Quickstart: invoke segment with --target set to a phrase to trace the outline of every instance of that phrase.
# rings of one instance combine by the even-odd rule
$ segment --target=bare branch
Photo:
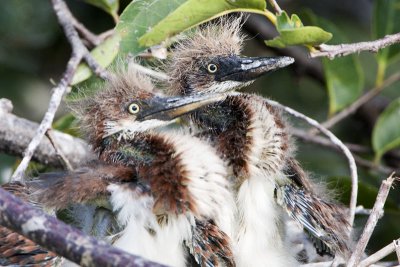
[[[366,93],[354,102],[349,106],[338,113],[322,124],[322,126],[327,127],[325,128],[330,128],[337,123],[355,112],[356,110],[376,96],[384,89],[391,85],[392,84],[400,80],[400,73],[396,73],[391,76],[385,80],[382,84],[373,88]]]
[[[329,139],[322,137],[310,134],[306,132],[296,129],[292,129],[292,134],[298,138],[304,141],[327,147],[335,150],[336,151],[342,151],[336,145],[332,143]],[[378,165],[375,163],[360,157],[356,155],[353,156],[355,160],[358,165],[370,169],[375,170],[385,175],[389,175],[396,170],[382,165]],[[345,144],[351,151],[359,153],[365,153],[368,148],[367,148],[353,144],[349,144],[345,143]]]
[[[121,250],[111,246],[104,242],[88,236],[84,234],[80,231],[62,222],[38,209],[28,204],[1,188],[0,189],[0,224],[28,238],[47,249],[56,253],[82,266],[136,266],[159,267],[164,266],[127,253]]]
[[[328,261],[326,262],[321,262],[311,263],[299,265],[302,267],[331,267],[333,262],[332,261]]]
[[[40,126],[36,123],[16,116],[8,112],[12,111],[12,106],[10,101],[6,99],[0,99],[0,107],[5,103],[8,103],[7,111],[0,108],[0,153],[1,152],[21,157],[25,149],[34,136],[35,130]],[[54,142],[58,144],[60,153],[62,153],[71,164],[74,167],[79,167],[82,163],[94,158],[94,157],[87,143],[81,139],[72,136],[55,130],[53,130],[52,132]],[[47,138],[43,138],[34,153],[32,159],[43,164],[55,167],[63,167],[56,155],[56,153],[53,147]]]
[[[83,54],[74,54],[71,58],[68,63],[67,68],[60,82],[57,87],[53,89],[53,92],[50,100],[49,107],[44,117],[28,147],[24,153],[24,156],[21,162],[11,178],[13,180],[21,180],[26,169],[31,159],[34,152],[40,143],[43,137],[46,132],[51,126],[55,113],[59,106],[63,96],[66,91],[69,84],[77,67],[81,60]]]
[[[345,56],[350,54],[357,53],[364,51],[376,52],[379,50],[397,43],[400,43],[400,32],[392,35],[387,35],[383,38],[372,41],[355,43],[349,44],[331,45],[327,45],[323,44],[317,47],[318,51],[309,53],[312,58],[317,57],[327,57],[333,59],[336,57]]]
[[[85,40],[87,40],[92,46],[96,46],[100,44],[104,39],[100,38],[100,37],[93,33],[89,30],[80,22],[72,15],[71,17],[71,21],[73,24],[75,28]]]
[[[131,61],[130,65],[140,72],[141,72],[146,75],[150,76],[154,78],[162,81],[166,81],[168,78],[168,76],[163,72],[159,72],[145,67],[139,64],[132,62]]]
[[[391,243],[373,254],[368,257],[359,263],[361,264],[357,265],[360,267],[365,267],[370,266],[370,265],[375,263],[392,253],[396,250],[396,246],[395,244],[400,242],[400,239],[396,239],[398,240],[395,240]]]
[[[20,164],[12,176],[12,180],[21,180],[34,152],[40,143],[47,130],[51,128],[51,124],[54,118],[54,116],[67,89],[79,64],[83,58],[85,58],[89,66],[93,68],[95,73],[96,72],[102,76],[108,76],[100,73],[98,65],[90,61],[91,57],[86,48],[80,39],[71,21],[71,15],[65,3],[61,0],[52,0],[53,8],[56,14],[60,24],[63,28],[66,36],[72,47],[72,55],[68,62],[66,69],[59,83],[53,90],[48,109],[41,123],[36,131],[34,138],[32,139],[24,153],[24,156]]]
[[[390,177],[383,181],[380,188],[374,205],[371,213],[365,226],[362,234],[356,246],[356,247],[347,264],[348,267],[358,266],[361,257],[366,247],[374,229],[375,229],[377,222],[383,212],[383,208],[385,203],[391,187],[393,183],[397,178],[393,177],[395,173],[392,173]]]
[[[55,151],[57,156],[66,169],[70,171],[74,169],[73,168],[69,161],[65,156],[61,150],[58,143],[54,140],[53,131],[52,129],[48,129],[46,133],[46,135],[48,139],[54,148]]]
[[[275,0],[268,0],[268,1],[273,8],[276,12],[276,13],[280,15],[282,12],[282,10],[279,6]]]
[[[358,182],[357,167],[353,156],[347,147],[344,145],[342,141],[337,138],[334,134],[322,126],[315,120],[310,118],[305,115],[290,108],[282,105],[280,103],[267,99],[264,100],[271,105],[277,107],[294,116],[305,121],[319,130],[330,139],[330,141],[342,150],[346,157],[348,161],[351,175],[352,184],[351,197],[349,206],[350,210],[349,222],[352,227],[355,215],[356,205],[358,190]]]

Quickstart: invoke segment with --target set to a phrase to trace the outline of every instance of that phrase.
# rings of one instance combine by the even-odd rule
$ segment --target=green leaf
[[[69,134],[74,136],[78,136],[79,135],[78,130],[74,125],[75,121],[75,117],[70,113],[67,114],[63,116],[53,123],[52,128]]]
[[[338,111],[339,111],[352,103],[362,94],[364,83],[364,77],[362,68],[358,58],[354,55],[351,56],[336,58],[332,60],[325,58],[322,59],[329,98],[329,114],[331,115]],[[333,33],[334,37],[332,41],[335,43],[344,43],[348,42],[342,32],[333,24],[320,18],[316,18],[317,24]]]
[[[120,0],[84,0],[85,2],[100,8],[111,15],[114,19],[116,22],[118,19],[119,1]]]
[[[332,34],[321,29],[321,28],[313,26],[305,26],[299,28],[280,30],[280,35],[272,40],[264,41],[267,45],[272,47],[283,48],[287,46],[294,45],[309,45],[311,46],[318,45],[327,41],[332,38]]]
[[[135,55],[145,49],[138,42],[139,37],[141,36],[174,10],[181,4],[185,2],[185,0],[139,0],[137,1],[132,1],[125,9],[121,15],[116,27],[116,31],[120,34],[121,38],[120,49],[120,53],[125,54],[130,53]]]
[[[400,97],[391,103],[378,118],[377,122],[374,127],[372,137],[372,142],[373,148],[376,154],[375,161],[379,161],[383,154],[388,151],[396,147],[400,146]]]
[[[111,64],[116,56],[118,52],[119,48],[119,44],[120,38],[117,33],[106,40],[94,49],[90,53],[97,63],[104,68]],[[85,80],[91,76],[92,72],[88,66],[84,63],[81,63],[78,68],[72,80],[71,85],[75,85]]]
[[[328,41],[332,38],[332,34],[318,27],[314,26],[304,26],[299,17],[295,14],[293,14],[290,19],[286,12],[282,12],[282,14],[277,17],[277,30],[280,35],[272,40],[265,41],[266,45],[274,47],[283,48],[287,46],[294,45],[307,45],[311,46],[318,45],[324,43]]]
[[[373,29],[373,39],[383,38],[386,35],[395,33],[400,32],[400,0],[374,0]],[[378,61],[382,64],[386,64],[386,62],[396,60],[400,54],[400,45],[393,45],[389,47],[379,51],[378,54]]]
[[[266,7],[266,4],[264,0],[187,0],[175,10],[147,32],[139,39],[139,43],[144,46],[149,46],[157,44],[169,37],[173,36],[187,29],[210,20],[219,16],[233,12],[244,12],[263,13]]]

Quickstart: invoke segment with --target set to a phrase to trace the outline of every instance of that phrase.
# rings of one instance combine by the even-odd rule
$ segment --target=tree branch
[[[69,171],[72,171],[73,169],[72,165],[66,157],[61,150],[59,145],[57,141],[54,140],[54,134],[52,129],[47,129],[49,130],[45,133],[47,137],[54,149],[57,157],[63,165],[63,167]]]
[[[337,123],[352,114],[359,108],[366,103],[379,94],[382,90],[386,88],[392,84],[400,80],[400,73],[395,73],[384,81],[381,85],[375,87],[370,90],[354,102],[349,106],[338,113],[325,122],[322,123],[322,127],[323,126],[327,128],[330,128]]]
[[[315,52],[311,52],[310,55],[312,58],[317,57],[328,57],[329,59],[333,59],[336,57],[345,56],[350,54],[357,53],[364,51],[376,52],[379,50],[397,43],[400,43],[400,32],[392,35],[387,35],[383,38],[372,41],[355,43],[350,44],[330,45],[323,44],[317,47],[318,50]]]
[[[377,222],[381,216],[383,212],[383,208],[389,193],[391,187],[393,183],[397,178],[392,176],[395,174],[393,172],[390,177],[383,181],[380,188],[373,208],[371,213],[365,226],[362,234],[356,246],[356,247],[347,264],[348,267],[358,266],[361,257],[366,247],[374,229],[375,229]]]
[[[279,6],[275,0],[268,0],[268,1],[275,11],[276,13],[280,15],[282,12],[282,10]]]
[[[308,142],[323,146],[334,149],[336,151],[342,151],[336,145],[332,143],[329,139],[314,135],[308,133],[297,129],[292,129],[292,134],[296,137],[306,142]],[[385,175],[389,175],[397,170],[381,165],[378,165],[370,161],[360,157],[356,155],[353,156],[355,160],[358,165],[370,169],[375,170]],[[370,152],[365,147],[352,144],[348,144],[344,143],[350,150],[354,152],[363,153]]]
[[[10,113],[12,110],[12,105],[10,101],[6,99],[0,99],[0,152],[21,157],[25,149],[34,136],[35,130],[40,126],[36,123],[16,116]],[[87,143],[81,139],[72,136],[55,130],[54,129],[52,135],[54,142],[58,144],[59,150],[66,158],[71,163],[72,167],[77,167],[83,164],[82,163],[95,158]],[[43,164],[55,167],[63,167],[63,165],[57,157],[55,150],[47,138],[43,138],[40,142],[32,157],[36,161]]]
[[[396,250],[396,243],[400,243],[400,239],[396,239],[398,240],[395,240],[388,245],[371,255],[362,261],[360,262],[359,267],[365,267],[370,266],[370,265],[375,263],[392,253]],[[400,263],[400,258],[399,261]]]
[[[71,14],[66,5],[62,0],[52,0],[53,8],[69,42],[72,47],[72,55],[68,62],[66,69],[59,83],[53,90],[48,109],[34,136],[28,146],[24,153],[24,156],[21,162],[12,176],[11,180],[21,180],[26,169],[32,157],[34,152],[40,143],[48,129],[50,129],[54,116],[69,85],[80,62],[81,62],[84,57],[88,64],[95,72],[104,77],[108,75],[102,74],[98,65],[94,63],[88,51],[80,39],[71,21]]]
[[[0,189],[0,224],[28,238],[47,249],[56,253],[82,266],[122,266],[120,267],[131,266],[162,267],[163,265],[151,262],[137,256],[132,255],[109,245],[102,241],[97,240],[84,234],[80,231],[64,223],[36,208],[28,204],[1,188]]]

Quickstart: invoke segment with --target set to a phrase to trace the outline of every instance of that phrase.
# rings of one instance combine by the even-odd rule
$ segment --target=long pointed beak
[[[172,120],[183,115],[190,113],[206,105],[221,101],[225,99],[226,95],[222,94],[196,94],[182,97],[155,97],[149,100],[148,100],[146,109],[142,111],[140,115],[136,118],[140,121],[154,119],[166,121]]]
[[[287,66],[293,63],[294,59],[290,57],[282,56],[284,57],[243,57],[232,56],[228,57],[219,59],[222,68],[217,76],[216,74],[216,80],[223,81],[235,81],[244,82],[253,80],[265,74],[270,72]]]

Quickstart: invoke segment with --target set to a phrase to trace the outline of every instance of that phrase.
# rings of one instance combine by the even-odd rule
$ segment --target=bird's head
[[[120,68],[116,73],[112,74],[109,80],[104,83],[103,88],[99,90],[93,95],[77,102],[73,104],[73,108],[76,112],[86,133],[91,144],[97,147],[101,146],[102,140],[109,136],[126,137],[130,137],[138,133],[146,131],[169,124],[174,121],[178,117],[191,112],[205,105],[219,101],[225,98],[222,94],[206,95],[202,94],[192,95],[185,97],[163,97],[156,94],[153,86],[149,78],[141,74],[130,65],[126,68]]]
[[[246,86],[260,76],[293,63],[294,59],[290,57],[240,57],[244,37],[240,32],[241,22],[241,18],[230,19],[222,18],[218,22],[210,24],[202,28],[197,29],[193,34],[182,39],[178,42],[172,52],[170,60],[166,63],[165,70],[170,78],[169,79],[170,87],[174,94],[186,95],[195,92],[202,92],[206,93],[217,92],[228,92]]]

